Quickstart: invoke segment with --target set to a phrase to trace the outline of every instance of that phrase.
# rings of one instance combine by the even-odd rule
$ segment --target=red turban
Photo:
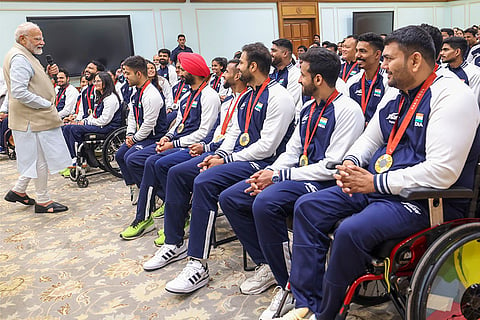
[[[183,52],[178,55],[179,61],[183,69],[189,73],[193,75],[204,77],[208,77],[210,74],[210,70],[202,56],[196,53]]]

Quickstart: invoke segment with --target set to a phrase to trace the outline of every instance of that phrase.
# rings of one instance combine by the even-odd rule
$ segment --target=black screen
[[[388,34],[393,31],[393,22],[394,15],[393,11],[380,11],[378,12],[353,12],[353,33],[359,35],[368,32],[373,32],[379,34],[383,33]]]
[[[51,55],[58,66],[64,68],[69,72],[71,76],[79,76],[83,71],[87,63],[91,60],[97,60],[104,64],[107,69],[115,70],[125,58],[134,54],[133,43],[131,29],[130,16],[126,15],[119,16],[77,16],[43,17],[27,17],[27,21],[35,23],[41,28],[46,44],[43,49],[43,53],[39,58],[42,63],[46,65],[45,55]]]

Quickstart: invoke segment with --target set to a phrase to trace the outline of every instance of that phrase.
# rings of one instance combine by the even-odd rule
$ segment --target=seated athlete
[[[149,81],[147,73],[147,62],[143,57],[137,56],[127,57],[123,63],[123,71],[129,86],[134,88],[135,92],[132,94],[131,103],[128,105],[130,110],[127,121],[127,134],[125,143],[120,147],[115,156],[115,158],[120,168],[125,183],[130,189],[132,204],[136,204],[138,196],[138,192],[143,172],[143,165],[146,159],[151,153],[143,154],[144,150],[151,146],[155,149],[155,142],[167,132],[168,128],[165,109],[162,97],[158,89]],[[138,163],[142,166],[140,172],[134,170],[132,163]]]
[[[190,226],[190,239],[187,245],[183,240],[185,215],[187,211],[184,206],[189,204],[183,201],[182,215],[173,210],[167,211],[165,217],[165,243],[155,256],[155,268],[159,268],[188,255],[187,265],[177,277],[166,285],[166,291],[182,294],[190,293],[206,285],[209,279],[207,260],[210,249],[211,232],[216,218],[219,194],[226,188],[246,178],[271,163],[282,150],[291,133],[295,112],[295,106],[292,98],[285,88],[268,77],[271,59],[268,49],[261,42],[244,46],[238,67],[242,80],[254,88],[247,92],[238,103],[238,115],[232,132],[227,135],[220,148],[216,150],[214,155],[209,155],[198,165],[203,172],[192,176],[190,172],[178,172],[180,181],[188,186],[193,182],[192,212]],[[154,269],[147,263],[143,268]]]
[[[335,176],[337,186],[302,196],[297,200],[294,210],[294,234],[290,283],[296,301],[294,309],[282,319],[299,319],[306,318],[326,320],[334,319],[342,304],[347,287],[364,272],[371,259],[370,253],[375,246],[389,239],[406,237],[429,226],[428,201],[404,201],[397,196],[402,188],[415,187],[430,187],[444,189],[453,186],[473,187],[474,171],[480,151],[478,131],[480,116],[475,98],[470,89],[455,79],[437,76],[435,72],[435,51],[432,39],[427,32],[417,26],[408,26],[394,31],[385,40],[383,67],[388,75],[388,85],[398,88],[401,93],[387,101],[383,101],[364,132],[348,151]],[[445,220],[463,217],[470,204],[462,200],[444,199]],[[344,218],[335,233],[327,270],[325,270],[325,261],[330,242],[328,234],[339,220]]]
[[[182,153],[182,149],[205,138],[213,127],[218,116],[220,101],[218,95],[208,84],[208,79],[210,72],[202,56],[195,53],[180,53],[178,58],[183,70],[182,76],[192,88],[192,92],[182,110],[178,114],[175,126],[154,145],[147,147],[142,151],[142,155],[152,152],[142,164],[138,163],[137,167],[143,166],[143,170],[135,220],[120,235],[121,239],[128,240],[135,239],[152,230],[154,226],[152,212],[155,196],[158,196],[161,200],[165,200],[166,173],[170,167],[191,158],[187,151]]]
[[[311,48],[301,56],[301,75],[299,81],[303,88],[303,94],[313,96],[314,100],[307,102],[300,113],[300,121],[288,143],[285,150],[272,165],[253,174],[247,181],[250,187],[242,180],[220,194],[219,203],[239,239],[250,256],[258,266],[253,277],[249,278],[240,285],[241,292],[245,294],[259,294],[275,283],[280,287],[273,301],[279,301],[287,284],[290,261],[290,249],[286,220],[287,216],[292,215],[295,202],[301,195],[335,185],[332,171],[325,168],[326,162],[337,161],[343,158],[347,150],[363,131],[364,125],[363,115],[357,103],[347,96],[340,93],[334,88],[340,71],[340,61],[337,55],[324,48]],[[276,310],[276,303],[272,303],[271,307],[267,308],[260,318],[271,319]]]
[[[94,78],[95,98],[91,112],[87,117],[81,120],[72,120],[66,123],[62,128],[63,134],[72,159],[76,161],[76,152],[75,143],[82,144],[85,133],[96,133],[107,134],[120,127],[122,123],[120,105],[120,99],[117,94],[111,76],[106,72],[103,71],[96,74]]]

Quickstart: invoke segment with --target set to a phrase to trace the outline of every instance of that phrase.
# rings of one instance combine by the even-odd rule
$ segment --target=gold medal
[[[90,115],[92,114],[92,110],[90,108],[88,111],[89,116]]]
[[[300,167],[307,166],[308,164],[308,159],[307,155],[303,154],[302,154],[301,158],[300,156],[299,165]]]
[[[382,173],[388,171],[391,167],[393,163],[393,158],[392,156],[388,154],[383,154],[385,155],[380,156],[375,163],[375,171],[378,173]]]
[[[212,140],[216,143],[223,139],[224,137],[224,135],[220,134],[218,135]]]
[[[181,134],[179,133],[183,132],[185,126],[184,123],[180,123],[177,128],[176,131],[177,129],[177,133]]]
[[[240,139],[239,142],[241,146],[246,146],[250,142],[250,138],[248,132],[245,132],[240,135]]]

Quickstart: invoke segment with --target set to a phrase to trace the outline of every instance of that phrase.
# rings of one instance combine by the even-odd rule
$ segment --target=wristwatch
[[[278,183],[280,180],[279,172],[278,170],[274,170],[273,173],[273,175],[271,179],[273,183]]]

